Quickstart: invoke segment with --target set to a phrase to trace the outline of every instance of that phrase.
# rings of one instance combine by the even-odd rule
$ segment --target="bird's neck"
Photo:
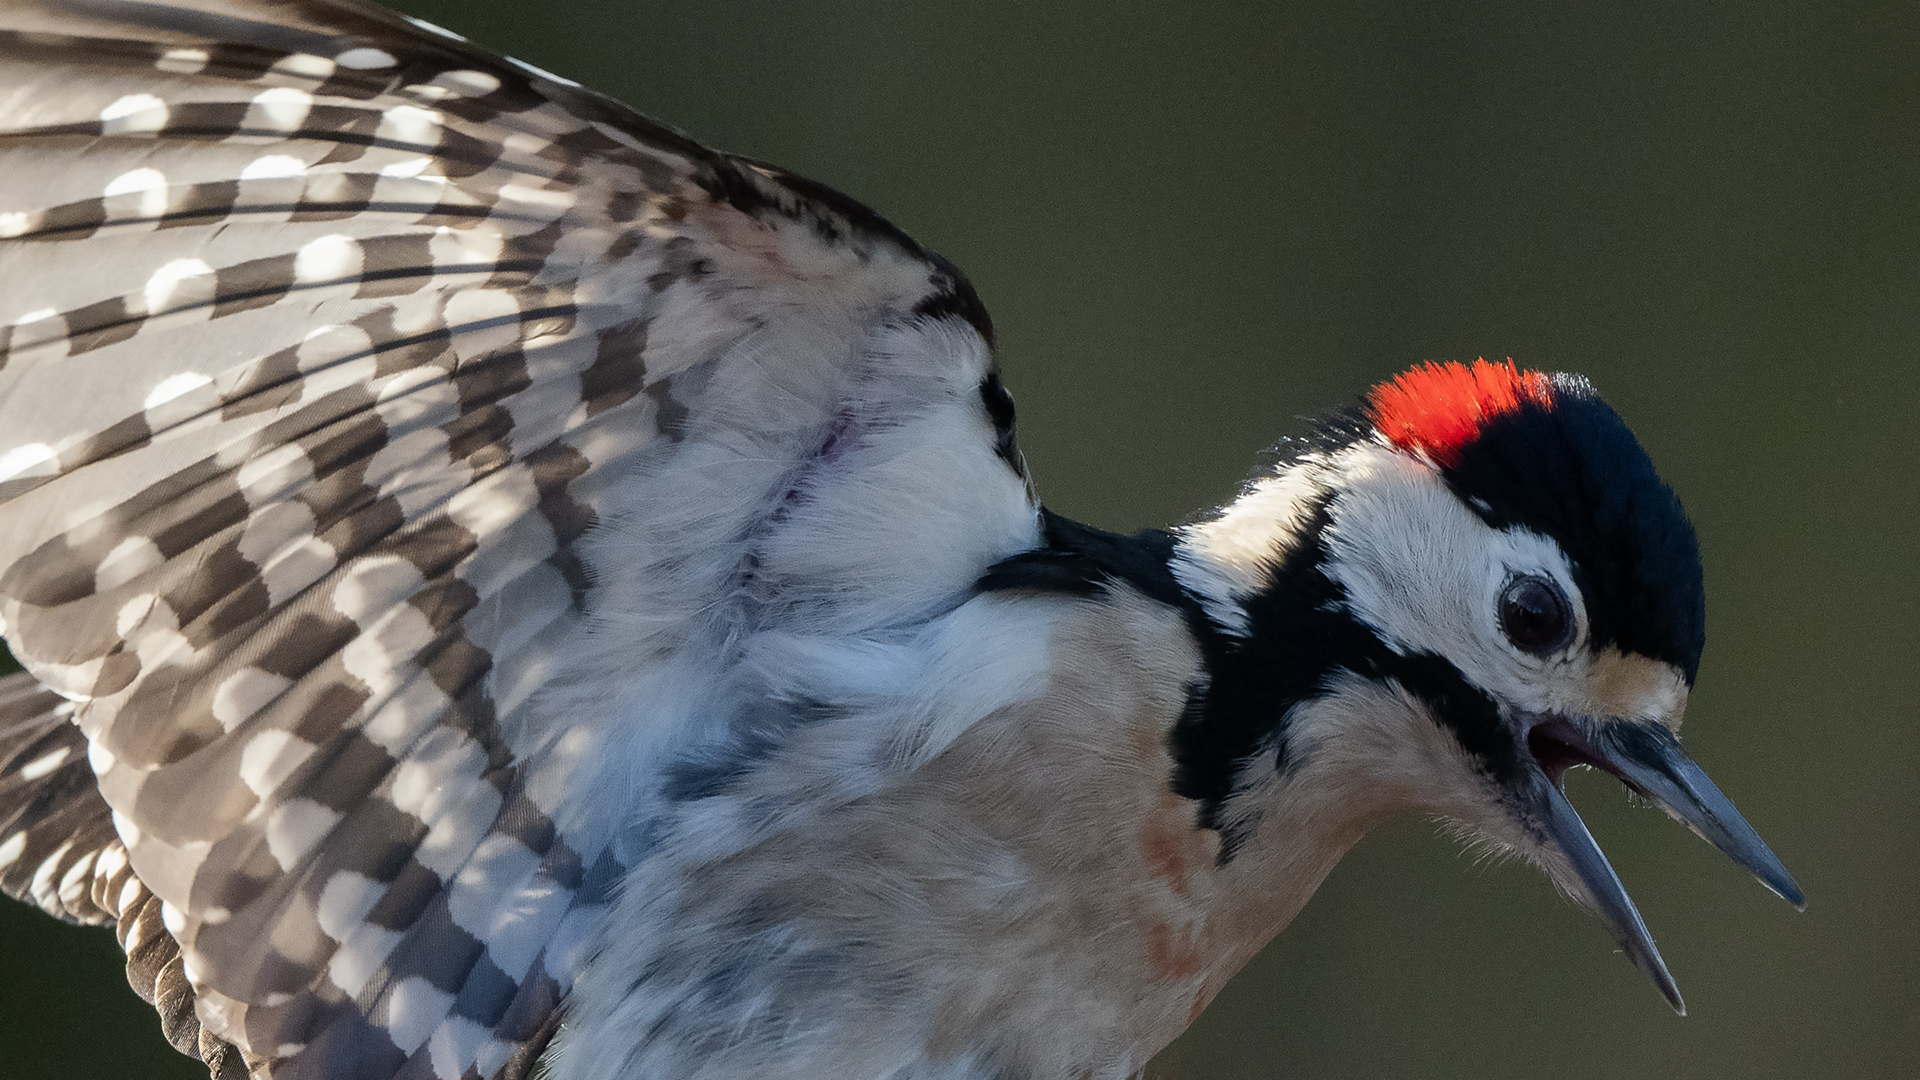
[[[1379,643],[1337,605],[1337,586],[1322,573],[1320,535],[1327,523],[1326,489],[1306,471],[1284,471],[1258,485],[1214,520],[1178,531],[1121,538],[1047,514],[1045,547],[995,568],[982,582],[985,590],[1052,592],[1094,599],[1055,624],[1048,667],[1055,675],[1046,697],[1001,728],[990,719],[968,734],[990,746],[1021,742],[1027,767],[996,774],[1009,783],[1022,776],[1037,782],[1031,793],[1076,820],[1067,836],[1105,836],[1100,863],[1056,853],[1022,853],[1026,865],[1078,865],[1087,880],[1046,890],[1052,896],[1086,894],[1123,907],[1098,919],[1104,956],[1131,956],[1137,968],[1099,980],[1103,987],[1139,987],[1134,998],[1104,1005],[1131,1018],[1133,1064],[1184,1028],[1243,964],[1292,920],[1338,860],[1374,823],[1423,800],[1418,757],[1438,732],[1417,713],[1420,706],[1366,679],[1334,679],[1345,659],[1379,651]],[[1105,993],[1087,986],[1079,998],[1089,1004]],[[1087,734],[1102,733],[1095,753]]]

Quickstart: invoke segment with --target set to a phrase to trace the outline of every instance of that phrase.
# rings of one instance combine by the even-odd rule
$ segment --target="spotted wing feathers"
[[[29,675],[19,674],[0,679],[0,890],[72,923],[94,924],[112,921],[119,914],[118,893],[106,887],[126,881],[127,857],[87,764],[87,740],[72,723],[73,703],[38,686]]]
[[[357,3],[10,4],[0,15],[0,628],[42,688],[14,681],[0,707],[0,811],[20,852],[0,882],[64,918],[116,922],[176,1041],[223,1069],[276,1077],[483,1077],[524,1072],[549,1037],[624,861],[622,809],[588,792],[606,728],[542,706],[544,690],[609,620],[600,599],[630,552],[606,547],[618,524],[689,511],[635,503],[634,490],[718,495],[706,527],[738,537],[778,512],[804,470],[877,421],[944,403],[977,413],[964,435],[1015,464],[996,383],[986,392],[985,316],[959,276],[859,206],[787,176],[711,153],[604,100]]]
[[[18,674],[0,679],[0,891],[65,920],[85,924],[112,923],[127,954],[129,982],[160,1013],[163,1031],[176,1048],[206,1060],[215,1080],[243,1080],[248,1074],[237,1050],[204,1032],[194,1012],[194,994],[184,975],[179,947],[164,926],[163,905],[136,877],[87,762],[87,740],[72,722],[73,703],[37,685],[30,675]]]

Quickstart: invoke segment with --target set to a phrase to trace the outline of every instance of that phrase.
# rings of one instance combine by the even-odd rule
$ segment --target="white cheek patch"
[[[1470,681],[1511,705],[1530,710],[1566,709],[1572,701],[1585,699],[1587,618],[1566,557],[1553,540],[1523,529],[1495,530],[1462,503],[1429,465],[1380,445],[1362,445],[1340,454],[1337,463],[1347,482],[1329,509],[1327,574],[1346,589],[1351,611],[1400,654],[1427,652],[1448,658]],[[1555,579],[1571,604],[1577,625],[1571,646],[1561,653],[1542,658],[1521,652],[1508,641],[1498,622],[1498,596],[1508,580],[1523,573]]]

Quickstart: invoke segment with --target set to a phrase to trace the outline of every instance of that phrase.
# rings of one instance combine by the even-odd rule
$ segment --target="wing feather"
[[[357,3],[220,0],[177,4],[64,2],[9,5],[0,17],[0,552],[0,627],[43,690],[13,681],[0,722],[0,842],[20,847],[0,883],[62,917],[119,921],[132,966],[178,1047],[201,1053],[218,1076],[357,1077],[521,1075],[544,1048],[633,845],[645,800],[595,797],[610,751],[651,762],[690,733],[660,721],[638,736],[621,728],[654,654],[725,639],[743,601],[909,597],[904,615],[954,601],[983,566],[1031,541],[1031,515],[978,300],[956,272],[855,202],[772,169],[716,154],[609,101]],[[881,530],[891,554],[849,532],[840,556],[773,585],[750,568],[797,498],[837,499],[871,517],[890,496],[931,511]],[[888,470],[917,424],[929,433],[919,471]],[[993,524],[964,543],[945,535],[985,508]],[[769,541],[768,565],[805,561]],[[558,708],[551,688],[563,675],[576,696]]]

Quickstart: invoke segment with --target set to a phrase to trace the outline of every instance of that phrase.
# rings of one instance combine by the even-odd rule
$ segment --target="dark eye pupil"
[[[1552,651],[1565,644],[1571,630],[1571,619],[1566,600],[1557,586],[1539,577],[1524,577],[1513,582],[1504,591],[1501,601],[1501,618],[1504,631],[1515,646],[1528,652],[1541,653]]]

